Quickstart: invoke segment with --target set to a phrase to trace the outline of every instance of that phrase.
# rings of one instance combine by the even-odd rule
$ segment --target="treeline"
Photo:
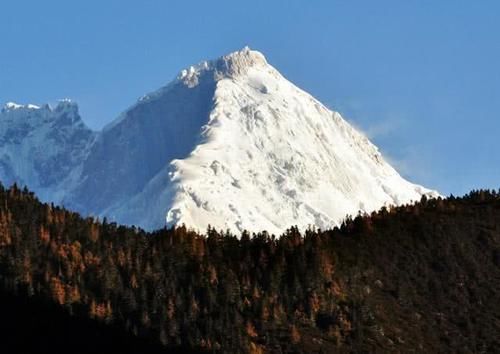
[[[14,186],[8,189],[0,187],[0,286],[13,295],[48,299],[76,318],[90,318],[109,325],[121,327],[132,335],[156,340],[167,348],[233,353],[419,352],[424,351],[500,352],[500,195],[494,191],[475,191],[461,198],[425,199],[414,205],[382,209],[377,213],[349,218],[338,228],[326,231],[310,230],[303,235],[294,227],[278,238],[265,233],[236,235],[211,229],[203,236],[182,227],[147,233],[139,229],[87,218],[53,205],[40,203],[32,193]]]

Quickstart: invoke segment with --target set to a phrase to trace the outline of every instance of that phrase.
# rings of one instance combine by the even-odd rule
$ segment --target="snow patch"
[[[36,105],[32,104],[25,104],[27,105],[18,104],[14,102],[8,102],[4,105],[3,110],[7,111],[12,110],[20,110],[24,109],[29,110],[36,110],[40,109],[40,107]]]

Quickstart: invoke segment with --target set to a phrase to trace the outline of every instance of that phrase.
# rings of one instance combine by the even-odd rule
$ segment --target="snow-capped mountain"
[[[0,181],[7,186],[15,182],[21,185],[26,185],[37,193],[42,199],[60,202],[66,194],[72,179],[78,177],[79,166],[85,158],[96,134],[85,125],[79,114],[77,104],[66,99],[60,101],[53,110],[50,106],[22,105],[11,102],[7,103],[0,112]]]
[[[406,181],[384,160],[377,148],[345,121],[338,113],[331,111],[314,98],[291,83],[269,64],[261,53],[245,48],[221,58],[183,70],[173,82],[157,91],[145,96],[99,133],[94,134],[83,125],[75,108],[64,116],[74,123],[67,132],[57,124],[29,124],[31,133],[16,133],[17,140],[6,149],[1,144],[0,161],[1,180],[26,182],[36,192],[44,188],[44,198],[50,199],[49,187],[55,199],[78,211],[106,217],[121,223],[138,225],[148,229],[169,225],[183,224],[204,231],[209,224],[218,229],[266,231],[277,234],[294,225],[304,228],[310,225],[325,228],[338,224],[346,215],[372,211],[386,204],[400,204],[421,199],[421,195],[438,196],[435,192]],[[0,139],[6,140],[11,135],[6,131],[32,118],[19,119],[14,123],[17,111],[28,117],[36,113],[35,122],[56,121],[58,109],[8,104],[0,117]],[[36,155],[32,151],[34,146],[46,145],[53,131],[60,135],[66,132],[71,143],[54,143],[54,154]],[[64,150],[69,163],[47,169],[35,167],[38,161],[56,161]],[[12,157],[19,150],[24,151],[20,165],[29,167],[16,167]],[[52,183],[41,183],[47,177]]]

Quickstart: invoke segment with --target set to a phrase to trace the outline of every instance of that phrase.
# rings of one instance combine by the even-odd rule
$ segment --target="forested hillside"
[[[347,219],[341,227],[328,231],[312,230],[302,235],[293,227],[279,239],[266,233],[234,235],[209,229],[206,235],[199,235],[184,228],[164,229],[152,233],[88,218],[52,205],[40,203],[31,192],[13,187],[9,189],[0,188],[0,283],[3,289],[3,306],[12,302],[12,312],[23,303],[35,304],[50,316],[55,313],[65,321],[77,321],[82,328],[108,328],[134,340],[175,350],[236,353],[435,352],[500,352],[500,194],[488,191],[475,191],[462,198],[424,200],[417,204],[382,210],[369,216],[359,216]],[[19,342],[28,341],[35,335],[32,331],[20,331],[0,340],[13,346],[8,352],[16,353],[16,335]],[[56,333],[52,342],[46,339],[34,352],[57,352],[61,347]],[[110,343],[93,335],[94,353],[102,340],[104,352]],[[15,316],[2,316],[2,328],[7,328]],[[18,317],[29,322],[29,314]]]

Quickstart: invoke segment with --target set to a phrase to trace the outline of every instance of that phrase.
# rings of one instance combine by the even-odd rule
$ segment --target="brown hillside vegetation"
[[[230,353],[278,353],[395,352],[406,353],[435,352],[490,353],[500,352],[500,194],[489,191],[475,191],[462,198],[423,200],[418,204],[382,210],[369,216],[359,216],[347,219],[340,228],[328,231],[309,231],[302,235],[294,227],[278,239],[264,232],[253,236],[245,232],[239,239],[233,235],[209,229],[204,237],[184,228],[146,233],[139,229],[85,218],[61,208],[39,202],[32,193],[13,187],[9,189],[0,188],[0,283],[5,291],[20,298],[44,299],[74,318],[121,328],[129,334],[150,340],[169,348]],[[50,352],[50,341],[45,341],[44,351]],[[22,340],[29,340],[30,333],[26,333]]]

